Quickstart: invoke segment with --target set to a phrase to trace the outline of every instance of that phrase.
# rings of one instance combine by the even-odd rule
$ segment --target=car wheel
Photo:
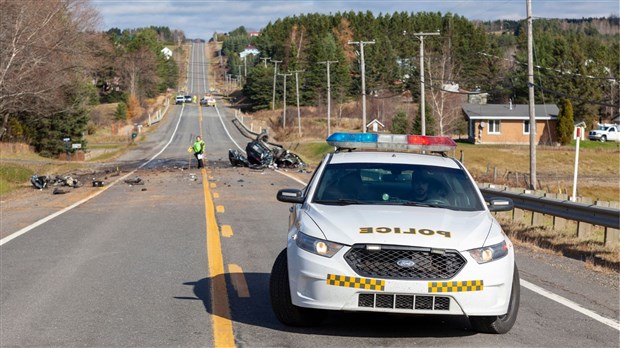
[[[320,324],[323,320],[326,314],[324,311],[314,309],[299,307],[292,304],[290,290],[287,260],[287,249],[284,249],[277,257],[272,269],[270,280],[270,291],[271,303],[274,313],[279,321],[286,325],[301,327],[314,326]]]
[[[606,136],[603,135],[600,139],[600,142],[606,142],[607,138],[606,140]]]
[[[511,294],[509,302],[508,311],[505,315],[497,316],[473,316],[469,318],[472,328],[478,332],[498,334],[503,334],[508,332],[513,326],[516,320],[518,312],[520,300],[520,284],[518,270],[515,264],[514,270]]]

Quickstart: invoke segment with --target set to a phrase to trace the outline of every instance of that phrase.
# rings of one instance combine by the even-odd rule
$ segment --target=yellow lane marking
[[[209,185],[205,169],[201,170],[203,181],[203,188],[205,200],[205,212],[207,229],[206,234],[207,250],[209,274],[211,281],[211,293],[212,315],[213,347],[235,347],[229,302],[225,276],[223,258],[219,230],[216,220],[213,201],[209,189]]]
[[[231,282],[237,293],[238,297],[243,298],[249,298],[250,295],[247,283],[242,269],[239,265],[233,264],[228,264],[228,272],[231,278]]]
[[[233,236],[233,231],[231,226],[229,225],[222,225],[221,228],[221,233],[223,237],[229,237]]]
[[[225,211],[225,210],[224,206],[220,205],[219,204],[216,208],[217,213],[224,213]]]
[[[203,129],[202,124],[202,108],[199,108],[199,132],[202,139],[204,140],[204,138],[202,130]],[[203,160],[206,164],[206,158],[205,158]]]
[[[213,197],[214,199],[218,199],[219,197],[219,193],[215,192],[213,192]]]

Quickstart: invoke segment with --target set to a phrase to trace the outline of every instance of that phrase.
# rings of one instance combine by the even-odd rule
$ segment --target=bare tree
[[[0,139],[4,136],[10,116],[22,112],[41,115],[47,115],[62,111],[67,106],[63,93],[63,87],[68,86],[78,77],[83,79],[88,48],[83,43],[84,34],[98,23],[98,15],[86,0],[52,0],[46,1],[24,0],[0,0],[0,7],[2,11],[2,19],[0,23],[0,114],[1,120]]]
[[[448,35],[448,40],[444,44],[438,58],[432,61],[429,57],[429,62],[425,64],[428,70],[428,83],[430,87],[430,103],[432,111],[437,123],[439,134],[443,136],[452,132],[456,129],[461,114],[460,109],[460,96],[450,92],[458,92],[458,90],[454,90],[450,87],[456,87],[456,85],[452,85],[448,82],[453,81],[456,68],[451,59],[452,53],[451,40]]]
[[[121,75],[123,82],[129,94],[137,97],[141,97],[145,91],[152,90],[154,85],[156,85],[159,81],[157,73],[157,59],[154,53],[146,47],[142,47],[134,51],[130,51],[119,57],[116,69]]]

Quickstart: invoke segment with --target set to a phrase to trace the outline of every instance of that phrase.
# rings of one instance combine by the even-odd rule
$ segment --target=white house
[[[249,45],[245,47],[244,51],[240,52],[239,56],[243,59],[245,56],[250,55],[258,55],[260,52],[256,47],[252,45]]]
[[[171,58],[173,53],[168,47],[164,47],[161,51],[164,55],[166,59],[167,60]]]

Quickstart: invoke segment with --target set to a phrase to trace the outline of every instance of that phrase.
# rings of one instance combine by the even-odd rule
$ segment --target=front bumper
[[[514,266],[514,254],[512,248],[507,256],[499,260],[481,265],[463,252],[468,264],[452,279],[444,280],[409,280],[366,278],[355,273],[342,256],[350,249],[346,246],[331,258],[322,257],[298,248],[294,241],[288,243],[288,265],[292,304],[302,307],[333,310],[390,312],[397,313],[479,316],[503,315],[507,312],[511,289]]]
[[[602,134],[593,133],[595,134],[590,133],[588,137],[589,140],[600,140],[602,138]]]

